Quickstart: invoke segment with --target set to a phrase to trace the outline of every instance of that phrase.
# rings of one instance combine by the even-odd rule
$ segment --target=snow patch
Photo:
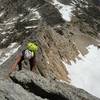
[[[3,43],[8,39],[5,38],[0,42]]]
[[[59,11],[62,15],[63,19],[67,21],[71,21],[72,14],[73,8],[73,6],[67,5],[65,5],[61,3],[56,0],[54,0],[53,6],[54,4],[55,6]]]
[[[25,29],[28,29],[37,28],[37,26],[29,26],[25,27]]]
[[[3,16],[5,12],[1,12],[0,15],[1,18]]]
[[[1,55],[3,51],[4,50],[0,49],[0,57]]]
[[[16,41],[15,43],[11,43],[7,48],[12,48],[17,45]]]
[[[76,63],[75,62],[71,62],[71,65],[67,64],[64,60],[63,62],[67,69],[69,73],[69,77],[71,78],[71,84],[76,86],[76,87],[84,89],[94,95],[98,97],[100,97],[100,49],[99,49],[96,47],[92,45],[91,45],[87,48],[89,52],[89,53],[83,57],[81,54],[78,56],[81,56],[82,60],[78,60],[77,58]]]
[[[28,8],[28,10],[30,13],[31,15],[32,13],[32,18],[29,18],[29,21],[32,21],[40,19],[41,17],[38,11],[34,8]],[[30,16],[25,17],[24,19],[20,20],[20,22],[22,22],[26,20],[28,20],[28,18],[26,18]]]
[[[28,11],[30,11],[30,13],[34,14],[34,18],[38,19],[42,18],[41,17],[38,11],[36,10],[38,9],[32,8],[28,8]]]
[[[28,21],[34,21],[38,19],[35,18],[33,18]]]
[[[15,43],[11,43],[11,45],[6,48],[9,49],[7,52],[3,52],[1,49],[0,54],[0,65],[4,63],[6,61],[16,52],[17,52],[18,48],[19,50],[20,44],[18,47],[17,45],[19,44]],[[2,53],[4,53],[3,57],[2,54]],[[5,49],[5,51],[6,51],[6,50]]]
[[[0,34],[4,35],[6,34],[6,33],[5,31]]]
[[[0,32],[1,31],[4,29],[0,28]]]
[[[16,22],[10,22],[6,23],[6,25],[11,25],[15,23]]]
[[[19,14],[19,17],[23,17],[23,14]]]
[[[11,20],[16,21],[17,21],[20,16],[19,17],[15,17]]]

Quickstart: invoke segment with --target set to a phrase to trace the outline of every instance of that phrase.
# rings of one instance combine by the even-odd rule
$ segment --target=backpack
[[[24,57],[27,59],[32,59],[30,58],[34,57],[34,52],[29,51],[31,50],[26,49],[24,52]]]

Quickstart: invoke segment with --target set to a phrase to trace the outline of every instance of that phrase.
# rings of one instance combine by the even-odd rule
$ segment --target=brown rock
[[[42,74],[42,75],[46,77],[50,77],[56,79],[54,78],[61,80],[67,80],[68,82],[68,73],[63,63],[61,62],[65,59],[69,60],[68,61],[75,58],[76,55],[78,55],[78,53],[76,48],[74,44],[69,40],[68,35],[68,34],[63,31],[64,32],[63,34],[65,35],[62,35],[56,32],[53,28],[49,27],[46,25],[42,25],[40,29],[38,29],[37,35],[37,39],[41,48],[40,48],[39,52],[37,56],[37,66],[39,70]]]

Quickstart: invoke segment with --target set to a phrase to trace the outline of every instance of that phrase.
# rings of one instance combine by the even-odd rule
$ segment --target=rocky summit
[[[95,45],[99,50],[100,44],[100,0],[62,0],[0,0],[0,100],[57,100],[100,100],[99,96],[92,94],[92,92],[80,87],[76,87],[72,82],[72,76],[70,71],[68,65],[72,65],[73,63],[77,63],[77,60],[81,60],[82,56],[86,56],[89,52],[88,47],[90,45]],[[39,48],[36,54],[36,64],[34,67],[34,71],[30,71],[30,63],[28,59],[25,59],[21,62],[22,68],[19,72],[19,65],[16,66],[16,70],[12,70],[12,65],[16,64],[16,56],[21,54],[26,48],[26,44],[30,41],[31,41],[37,44]],[[73,71],[74,75],[78,74]],[[75,82],[78,83],[77,77]],[[87,81],[83,81],[84,84]]]

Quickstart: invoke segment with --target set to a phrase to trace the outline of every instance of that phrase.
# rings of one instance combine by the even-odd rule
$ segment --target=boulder
[[[43,99],[40,97],[39,97],[32,93],[30,93],[24,89],[24,88],[17,84],[13,83],[13,82],[8,80],[4,80],[0,79],[0,100],[46,100],[48,99]]]
[[[19,84],[24,88],[30,92],[35,94],[36,95],[41,97],[42,98],[46,98],[50,100],[84,100],[82,99],[87,100],[100,100],[100,99],[97,98],[93,96],[87,92],[81,89],[77,88],[75,88],[75,87],[63,82],[57,81],[59,80],[55,80],[47,79],[45,78],[40,75],[34,73],[26,70],[24,70],[17,72],[13,72],[10,77],[15,83]]]

